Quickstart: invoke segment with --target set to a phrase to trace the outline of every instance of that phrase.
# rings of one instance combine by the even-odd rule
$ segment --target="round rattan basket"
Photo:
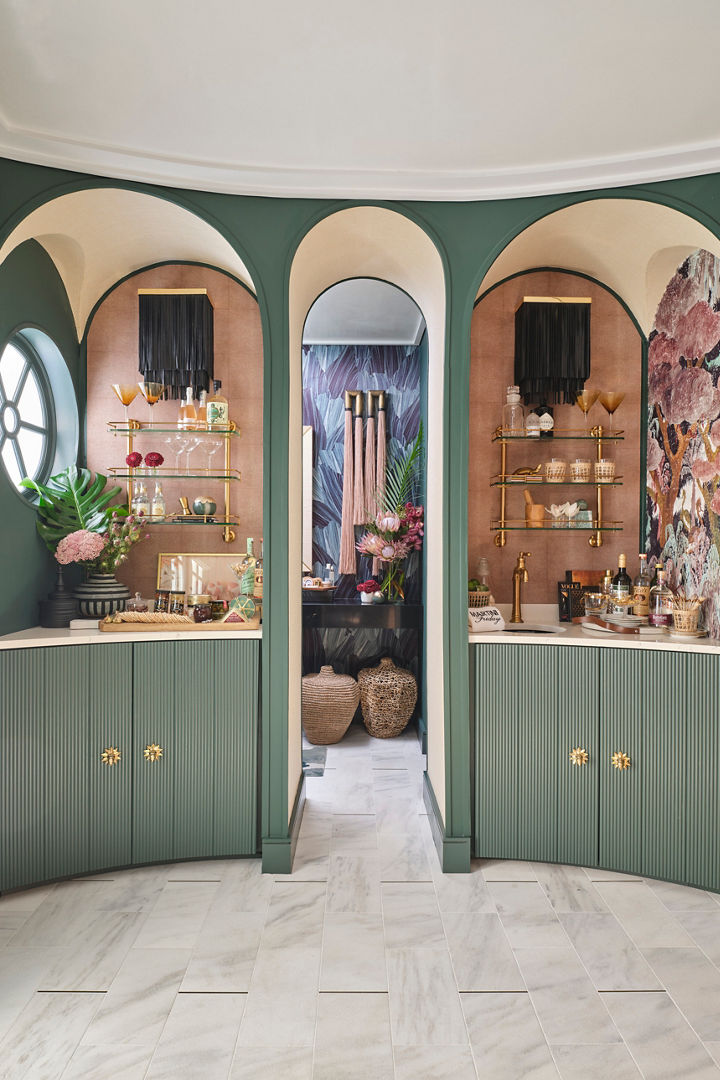
[[[331,665],[324,665],[319,673],[306,675],[302,679],[302,723],[307,739],[313,744],[325,745],[339,742],[347,731],[360,700],[360,689],[355,679],[348,675],[335,674]]]
[[[481,608],[489,605],[491,598],[490,592],[486,591],[480,591],[468,590],[468,607],[473,608]]]
[[[396,667],[390,657],[383,657],[378,667],[362,669],[358,675],[360,690],[360,700],[364,724],[369,733],[375,738],[390,738],[399,735],[407,725],[414,709],[417,698],[417,684],[412,674],[405,669]]]

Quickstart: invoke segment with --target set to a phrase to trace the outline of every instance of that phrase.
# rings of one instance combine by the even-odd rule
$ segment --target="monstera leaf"
[[[107,506],[120,492],[121,488],[117,486],[105,490],[107,481],[104,475],[97,473],[94,480],[89,470],[70,466],[62,472],[50,478],[45,486],[27,478],[22,481],[23,486],[35,492],[39,497],[36,509],[38,517],[37,526],[38,532],[50,551],[54,553],[60,540],[68,534],[81,529],[102,533],[106,531],[111,513],[116,510],[123,512],[120,508]]]

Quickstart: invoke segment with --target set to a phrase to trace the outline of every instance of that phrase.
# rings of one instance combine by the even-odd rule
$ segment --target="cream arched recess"
[[[508,243],[487,272],[478,290],[478,296],[498,282],[514,274],[537,267],[553,267],[587,274],[610,288],[622,298],[633,313],[646,336],[651,330],[656,309],[669,280],[676,269],[693,250],[702,248],[720,256],[720,240],[704,226],[688,215],[660,204],[634,199],[600,199],[581,202],[550,214],[529,226]]]
[[[442,487],[443,455],[442,432],[445,324],[445,276],[439,252],[424,230],[397,212],[378,207],[357,207],[337,212],[315,225],[299,245],[291,267],[289,297],[290,400],[288,517],[289,665],[288,743],[288,806],[292,809],[301,775],[301,599],[297,573],[301,563],[301,480],[302,384],[301,357],[303,324],[309,310],[319,294],[337,282],[352,277],[371,277],[385,280],[407,291],[424,315],[428,336],[428,398],[425,559],[428,566],[443,566],[443,542]],[[444,680],[442,663],[432,663],[427,670],[426,702],[428,735],[428,773],[441,813],[445,814]],[[426,618],[436,640],[442,640],[444,628],[441,596],[432,591],[426,598]]]
[[[114,285],[127,274],[157,262],[205,263],[230,273],[254,292],[254,286],[248,270],[232,246],[214,227],[192,212],[159,197],[112,187],[102,187],[78,191],[55,198],[30,213],[9,235],[0,249],[0,264],[20,243],[32,238],[43,246],[55,264],[66,288],[79,339],[83,335],[88,318],[96,302]]]

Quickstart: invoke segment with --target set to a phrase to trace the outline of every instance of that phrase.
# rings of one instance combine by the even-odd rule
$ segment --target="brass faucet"
[[[522,623],[523,621],[521,614],[521,589],[522,583],[528,581],[528,572],[524,561],[532,554],[529,552],[520,552],[513,573],[513,598],[512,611],[510,623]]]

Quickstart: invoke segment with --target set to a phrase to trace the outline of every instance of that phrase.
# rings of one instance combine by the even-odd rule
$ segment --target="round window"
[[[41,481],[47,479],[53,455],[55,419],[52,397],[42,361],[30,344],[20,334],[16,334],[5,347],[0,357],[0,458],[11,483],[20,490],[20,481],[25,477]]]

